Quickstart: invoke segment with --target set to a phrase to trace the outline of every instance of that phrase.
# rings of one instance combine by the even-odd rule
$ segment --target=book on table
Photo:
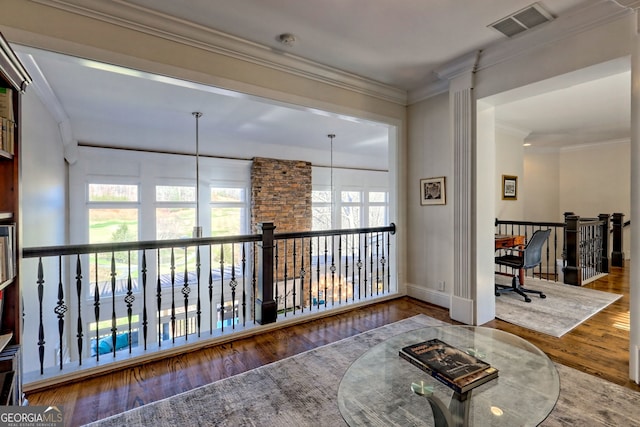
[[[438,339],[433,339],[403,347],[398,354],[403,358],[432,376],[458,393],[462,394],[497,377],[499,371],[486,362],[462,350],[448,344]]]

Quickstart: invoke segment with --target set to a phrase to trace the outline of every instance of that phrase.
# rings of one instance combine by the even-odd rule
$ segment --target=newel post
[[[579,216],[573,215],[567,215],[565,218],[565,236],[566,264],[563,269],[564,277],[564,283],[572,285],[580,286],[582,282],[582,272],[580,262],[580,220]]]
[[[260,324],[264,324],[275,323],[277,316],[277,306],[273,297],[274,255],[274,233],[275,227],[273,223],[266,222],[258,224],[262,233],[262,240],[259,244],[260,248],[258,252],[258,279],[256,300],[256,321]]]
[[[600,267],[600,272],[605,273],[609,273],[609,259],[608,252],[610,236],[609,237],[610,215],[608,214],[599,214],[599,219],[601,223],[601,232],[602,240],[601,244]]]
[[[623,220],[624,214],[620,213],[612,213],[612,225],[613,237],[611,259],[611,265],[617,267],[624,267],[623,239]]]

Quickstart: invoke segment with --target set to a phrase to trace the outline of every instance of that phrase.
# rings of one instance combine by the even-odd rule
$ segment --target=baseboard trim
[[[451,298],[450,317],[454,320],[461,322],[468,325],[474,325],[474,301],[470,299],[463,298],[452,295]]]
[[[451,296],[447,293],[427,288],[422,287],[414,284],[406,283],[406,294],[409,296],[425,302],[449,309],[450,309],[451,305],[451,301],[450,303]]]

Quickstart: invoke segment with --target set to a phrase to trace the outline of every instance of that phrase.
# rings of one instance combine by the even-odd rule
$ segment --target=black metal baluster
[[[391,274],[390,275],[391,267],[391,263],[387,268],[387,292],[390,292]],[[390,257],[391,251],[391,242],[390,244],[391,235],[388,231],[387,233],[387,256]]]
[[[175,343],[176,327],[176,321],[175,298],[175,256],[174,249],[172,246],[170,257],[170,268],[171,290],[171,316],[170,316],[172,335],[172,342]]]
[[[242,244],[242,312],[243,326],[246,326],[246,268],[246,242]]]
[[[376,295],[380,295],[380,233],[376,233]]]
[[[58,256],[58,266],[59,270],[58,279],[58,298],[57,302],[56,307],[54,311],[57,316],[58,320],[59,346],[59,362],[60,370],[64,369],[63,368],[63,355],[64,320],[64,316],[67,310],[67,307],[64,303],[64,289],[62,281],[62,256]],[[79,349],[80,355],[81,357],[82,348],[80,344]],[[81,327],[81,323],[79,326]],[[80,305],[80,299],[79,302]]]
[[[221,317],[220,315],[221,321],[221,331],[224,332],[225,311],[224,290],[224,248],[223,244],[220,244],[220,268],[221,280],[220,284],[221,286],[220,309]]]
[[[256,299],[257,291],[257,285],[258,287],[257,278],[257,268],[258,270],[257,261],[257,243],[253,241],[252,246],[252,260],[253,258],[252,267],[252,302],[253,306],[252,309],[252,313],[256,312],[257,297]],[[256,321],[254,314],[253,319],[254,326]]]
[[[224,332],[224,244],[220,244],[220,321],[221,331]]]
[[[38,346],[40,366],[40,374],[43,375],[43,370],[45,347],[44,333],[43,312],[43,307],[44,277],[42,259],[40,256],[38,263],[37,285],[39,305],[39,323]]]
[[[341,267],[342,263],[342,235],[337,236],[338,240],[338,265],[337,270],[338,274],[337,276],[338,284],[338,303],[340,304],[342,301],[343,282],[342,269]]]
[[[275,242],[274,259],[275,259],[274,266],[274,272],[273,285],[274,289],[273,292],[274,300],[276,303],[276,311],[279,304],[279,288],[277,284],[279,276],[278,272],[279,268],[279,246],[278,242]]]
[[[377,275],[378,277],[378,250],[377,233],[375,237],[376,241],[375,253],[373,246],[371,249],[372,254],[370,259],[371,287],[371,296],[373,296],[374,288],[374,284],[375,282],[376,293],[377,295],[378,280]],[[374,283],[374,264],[375,266],[376,274]],[[375,265],[374,262],[374,255],[375,257]],[[371,235],[372,239],[373,241],[373,235]]]
[[[311,236],[309,239],[309,305],[310,303],[309,308],[311,310],[313,306],[313,271],[312,267],[313,253],[313,239]]]
[[[294,237],[293,242],[293,270],[292,268],[293,273],[292,278],[293,276],[292,291],[292,304],[293,314],[295,315],[296,309],[295,311],[296,305],[296,284],[297,276],[296,278],[297,264],[297,249],[296,240]],[[285,294],[286,296],[286,291]]]
[[[132,307],[135,300],[135,296],[133,295],[132,288],[131,265],[131,251],[127,251],[128,257],[127,261],[128,265],[127,290],[125,298],[125,302],[127,307],[128,329],[128,341],[129,353],[131,353],[132,347],[132,319],[133,311]]]
[[[320,291],[321,282],[320,279],[321,278],[320,255],[320,236],[317,236],[317,259],[316,263],[317,277],[317,284],[316,282],[317,290],[317,305],[316,303],[317,308],[319,308],[321,299],[320,298],[321,289]]]
[[[113,356],[116,357],[117,328],[116,307],[115,301],[116,299],[116,271],[115,252],[112,252],[111,263],[111,270],[110,274],[111,278],[112,314],[111,318],[112,322],[111,332],[112,334],[112,340]]]
[[[362,269],[363,265],[362,256],[362,233],[358,233],[358,260],[357,264],[358,270],[358,299],[361,300],[363,295],[362,292]],[[365,295],[366,293],[366,288],[365,289]],[[366,281],[366,276],[364,280]],[[366,243],[366,238],[365,241]]]
[[[157,283],[156,296],[158,316],[157,329],[158,327],[158,346],[160,347],[162,344],[162,336],[163,328],[161,316],[161,301],[162,297],[161,282],[161,267],[160,269],[161,262],[161,258],[160,249],[157,249]]]
[[[185,341],[188,340],[189,328],[188,306],[190,290],[189,284],[188,273],[188,249],[186,246],[184,249],[184,280],[183,287],[181,291],[184,299],[185,323],[184,327]]]
[[[196,272],[197,294],[197,307],[196,311],[197,331],[197,336],[201,338],[201,276],[201,267],[200,248],[199,244],[196,248]]]
[[[352,294],[352,302],[355,302],[355,269],[356,265],[355,260],[355,233],[351,233],[351,248],[352,270],[351,288]]]
[[[94,295],[94,312],[96,328],[96,361],[99,361],[99,351],[100,327],[99,328],[100,323],[99,319],[100,317],[100,290],[98,280],[98,254],[94,253],[95,274]]]
[[[287,306],[288,286],[287,288],[288,282],[288,241],[284,240],[284,284],[283,294],[281,297],[282,305],[284,309],[284,316],[287,317]],[[275,285],[277,291],[278,285],[276,280]],[[278,297],[276,297],[276,302],[279,303]]]
[[[344,298],[345,303],[348,303],[348,299],[349,295],[348,290],[348,285],[349,265],[348,248],[347,241],[348,237],[344,235],[345,243],[345,261],[344,276],[342,280],[341,279],[342,283],[341,290],[343,286],[344,287],[345,299]],[[342,236],[340,239],[341,239],[342,242]]]
[[[235,330],[236,307],[235,303],[236,299],[236,293],[237,281],[235,273],[235,244],[231,243],[232,252],[231,255],[231,279],[229,283],[232,293],[231,299],[232,309],[231,315],[232,323],[232,330]]]
[[[147,269],[146,250],[142,250],[142,270],[141,268],[142,275],[143,301],[143,318],[142,325],[144,346],[144,350],[147,350],[148,326],[147,300]]]
[[[328,291],[328,276],[329,278],[327,267],[328,269],[328,249],[327,236],[325,236],[324,239],[324,292],[323,297],[325,309],[327,307],[328,301],[327,295]]]
[[[304,312],[305,305],[303,301],[305,295],[304,291],[305,287],[305,283],[304,281],[306,273],[305,266],[305,255],[304,257],[305,251],[304,238],[301,238],[300,248],[301,256],[301,267],[299,272],[300,282],[300,291],[301,289],[300,302],[301,312]],[[295,297],[294,299],[294,314],[295,312]]]
[[[368,250],[369,246],[368,244],[370,236],[370,234],[366,233],[364,235],[364,255],[365,257],[363,262],[364,268],[364,295],[365,299],[367,297],[368,279],[369,279],[367,271],[367,257],[370,256]]]
[[[384,235],[385,234],[379,233],[380,236],[382,241],[381,246],[381,260],[380,258],[381,272],[382,291],[383,295],[385,293],[384,286],[385,276],[386,260],[385,256]],[[387,281],[387,293],[389,290],[389,285]]]
[[[76,264],[76,288],[78,304],[77,331],[76,335],[78,348],[79,365],[82,365],[83,343],[83,325],[81,313],[82,302],[82,270],[80,256],[78,253]],[[59,278],[58,301],[58,305],[56,313],[59,317],[59,330],[61,335],[64,327],[60,322],[64,322],[62,319],[67,310],[67,306],[61,303],[64,295],[62,281],[62,274]],[[59,260],[59,271],[62,272],[62,258],[60,255]],[[62,345],[60,345],[61,359],[61,368],[62,366]]]
[[[213,302],[213,249],[211,245],[209,245],[209,264],[208,285],[209,307],[210,333],[212,336],[214,330],[213,325],[213,314],[214,316]]]
[[[331,235],[331,263],[330,267],[331,277],[332,301],[332,306],[336,305],[335,304],[335,274],[336,270],[335,259],[335,236]]]

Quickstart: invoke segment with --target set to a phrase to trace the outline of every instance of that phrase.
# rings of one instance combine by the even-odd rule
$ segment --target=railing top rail
[[[582,226],[588,226],[592,225],[601,224],[603,223],[603,221],[597,218],[580,218],[579,224]]]
[[[396,226],[393,222],[391,225],[379,227],[359,228],[345,229],[325,230],[317,231],[295,232],[277,233],[274,235],[274,239],[279,240],[323,236],[347,235],[354,234],[358,234],[382,232],[389,232],[394,235],[396,230]]]
[[[535,226],[558,227],[564,227],[566,223],[562,222],[544,222],[526,221],[506,220],[502,220],[496,219],[495,225],[516,225]]]
[[[23,258],[31,258],[68,255],[78,255],[96,253],[106,253],[153,249],[162,249],[176,247],[190,247],[214,244],[222,244],[252,242],[259,242],[263,240],[261,234],[246,235],[175,239],[165,240],[95,244],[60,245],[52,246],[24,248],[22,252]],[[274,239],[278,240],[295,238],[365,233],[386,232],[395,233],[396,227],[394,223],[388,226],[364,228],[296,232],[279,233],[274,235]]]
[[[215,244],[255,242],[259,242],[263,238],[258,234],[253,235],[244,235],[213,237],[191,238],[147,241],[95,244],[64,245],[40,247],[24,248],[22,252],[23,258],[31,258],[52,256],[97,253],[104,253],[139,250],[154,249],[160,249],[176,247],[188,247]]]

